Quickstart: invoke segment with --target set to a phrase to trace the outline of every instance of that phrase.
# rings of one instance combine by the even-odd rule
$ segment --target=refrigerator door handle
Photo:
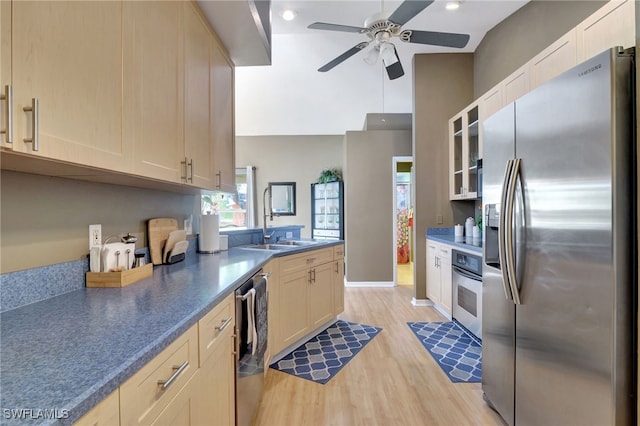
[[[507,196],[510,179],[512,173],[514,160],[510,160],[506,163],[504,178],[502,186],[501,202],[501,206],[499,214],[498,241],[498,253],[500,265],[501,267],[503,288],[506,300],[513,300],[509,282],[509,278],[506,267],[507,263],[506,256],[506,225],[505,227],[506,216]]]
[[[517,185],[520,174],[520,170],[521,158],[511,160],[513,164],[509,181],[506,202],[504,228],[505,226],[505,247],[506,267],[506,271],[514,303],[517,305],[521,305],[521,300],[517,278],[515,262],[513,235],[513,224],[515,196]]]

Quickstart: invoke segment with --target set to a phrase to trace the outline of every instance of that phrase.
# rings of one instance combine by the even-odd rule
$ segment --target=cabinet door
[[[122,138],[123,124],[122,13],[123,3],[106,1],[79,2],[73,1],[32,2],[14,1],[12,5],[12,60],[14,135],[13,149],[44,157],[121,171],[130,171],[130,149],[127,141]],[[35,143],[26,143],[22,140],[33,138],[33,118],[37,118],[38,124],[39,149],[35,151]],[[32,98],[38,98],[38,114],[23,111],[32,105]],[[3,1],[3,12],[9,2]]]
[[[429,299],[435,304],[440,304],[440,271],[438,267],[438,255],[439,245],[429,241],[427,241],[427,252],[426,256],[427,268],[427,287],[426,292],[428,300]]]
[[[183,426],[197,425],[201,423],[196,422],[197,416],[200,380],[200,371],[196,371],[187,383],[169,403],[166,407],[151,424],[154,426],[174,426],[178,425]]]
[[[234,112],[234,70],[224,51],[218,43],[214,43],[213,50],[213,60],[211,70],[211,75],[213,94],[213,112],[212,117],[214,145],[214,168],[216,175],[216,187],[222,191],[231,192],[235,191],[235,155]]]
[[[521,67],[504,80],[504,105],[508,104],[525,94],[529,91],[529,69],[528,64]]]
[[[582,22],[577,28],[578,52],[578,57],[580,62],[588,59],[609,48],[616,46],[631,47],[635,45],[635,2],[631,0],[614,0],[606,3],[604,6]]]
[[[83,416],[76,422],[75,421],[74,426],[114,426],[119,425],[120,420],[119,413],[119,393],[117,389],[108,396]]]
[[[282,348],[292,344],[305,335],[308,329],[308,290],[310,278],[309,269],[287,274],[283,274],[280,281],[279,300],[279,320],[280,344]]]
[[[4,94],[7,86],[12,86],[11,75],[11,7],[12,3],[9,1],[0,1],[0,93]],[[7,131],[13,124],[12,120],[7,120],[8,106],[8,99],[0,101],[0,132],[0,147],[12,148],[12,144],[7,137]]]
[[[344,312],[344,259],[338,259],[333,263],[334,267],[334,317]]]
[[[182,15],[183,6],[181,2],[165,1],[125,1],[124,6],[124,50],[125,102],[124,106],[125,138],[133,144],[133,168],[135,173],[144,176],[174,182],[182,182],[186,174],[186,166],[181,163],[184,159],[183,120]]]
[[[553,78],[577,64],[577,54],[576,31],[574,29],[559,39],[539,54],[534,57],[529,63],[530,69],[530,89],[532,90],[547,81]]]
[[[439,304],[450,316],[452,312],[452,280],[451,257],[451,249],[447,246],[440,245],[440,248],[438,258],[439,259],[438,266],[440,278],[440,295]]]
[[[463,133],[466,131],[462,115],[458,115],[449,121],[449,131],[450,139],[449,143],[450,159],[450,199],[459,199],[463,197],[464,187],[464,183],[463,179],[465,171],[463,161],[466,154]]]
[[[199,395],[195,419],[195,424],[206,425],[232,425],[235,421],[235,363],[233,351],[233,327],[228,327],[220,336],[215,348],[208,359],[200,367],[201,378]]]
[[[185,155],[187,159],[187,182],[203,188],[215,189],[215,173],[213,167],[214,148],[211,121],[212,108],[211,104],[210,75],[210,70],[212,51],[212,36],[207,24],[202,18],[194,3],[184,3],[184,63],[185,121],[184,125]]]
[[[328,321],[333,317],[334,302],[333,295],[333,286],[335,270],[335,262],[323,264],[311,269],[311,281],[309,285],[309,289],[307,302],[309,307],[309,328],[314,329]]]
[[[263,272],[270,275],[268,278],[268,284],[267,288],[268,294],[268,340],[267,353],[265,356],[265,365],[270,365],[271,356],[280,352],[283,348],[281,344],[279,327],[275,325],[279,324],[280,307],[280,290],[279,267],[279,260],[276,258],[269,261],[263,268]]]

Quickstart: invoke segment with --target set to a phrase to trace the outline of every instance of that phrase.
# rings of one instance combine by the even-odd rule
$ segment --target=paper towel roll
[[[212,253],[220,251],[219,244],[219,217],[216,213],[210,215],[201,215],[200,222],[199,251],[203,253]]]

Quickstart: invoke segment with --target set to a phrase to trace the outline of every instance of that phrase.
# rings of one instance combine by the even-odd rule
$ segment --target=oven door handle
[[[467,278],[476,281],[482,282],[482,278],[480,276],[470,273],[467,271],[455,265],[452,265],[452,271],[465,278]]]

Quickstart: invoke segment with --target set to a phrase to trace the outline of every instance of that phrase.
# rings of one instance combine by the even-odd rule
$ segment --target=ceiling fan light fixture
[[[294,11],[289,9],[285,10],[284,10],[281,15],[284,20],[288,21],[292,21],[297,15],[298,14]]]
[[[450,1],[446,3],[445,8],[446,10],[451,11],[457,10],[460,6],[460,2],[456,1]]]
[[[399,61],[395,53],[394,45],[390,43],[384,43],[380,49],[380,55],[386,67],[388,67],[398,62]]]
[[[365,55],[364,62],[365,62],[370,65],[375,65],[380,55],[380,50],[376,47],[375,47],[370,50],[366,56]]]

